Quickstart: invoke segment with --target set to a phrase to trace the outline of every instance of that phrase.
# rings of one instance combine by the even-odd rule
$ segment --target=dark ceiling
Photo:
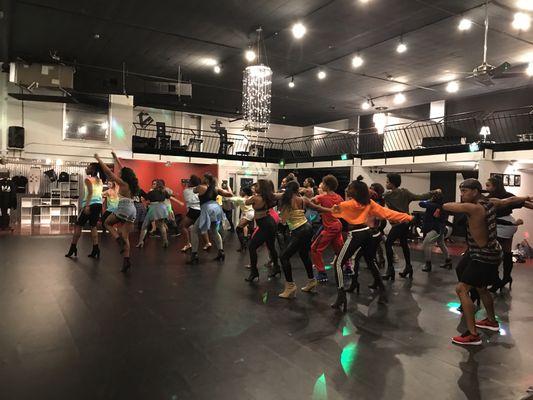
[[[242,72],[246,64],[242,54],[255,36],[255,28],[263,26],[268,60],[274,72],[272,110],[272,122],[303,126],[346,118],[362,112],[359,107],[365,96],[373,96],[375,104],[394,108],[391,94],[402,91],[407,95],[406,107],[444,98],[478,94],[528,85],[530,81],[525,74],[519,78],[497,80],[495,86],[487,88],[472,82],[463,82],[460,93],[448,96],[442,84],[446,71],[470,71],[482,62],[484,0],[370,0],[365,4],[360,0],[153,0],[105,0],[0,0],[6,13],[2,51],[3,58],[50,62],[50,50],[55,51],[65,62],[77,62],[75,90],[91,92],[122,92],[121,70],[124,62],[129,73],[126,89],[133,84],[134,73],[176,79],[180,67],[183,78],[193,82],[193,98],[180,101],[175,96],[153,95],[136,95],[136,104],[215,114],[235,115],[241,104]],[[490,1],[489,63],[495,65],[508,60],[518,72],[524,69],[524,54],[533,52],[533,31],[519,33],[511,28],[515,2],[511,0]],[[302,40],[293,39],[290,28],[297,19],[306,24],[308,31]],[[469,32],[460,32],[456,27],[462,14],[476,22]],[[223,72],[215,76],[212,67],[203,64],[204,58],[214,58],[222,64]],[[355,71],[351,66],[351,59],[358,50],[364,58],[365,64]],[[402,33],[409,50],[401,55],[394,51]],[[328,77],[320,82],[315,75],[321,65]],[[287,85],[292,75],[297,85],[291,90]],[[417,85],[429,87],[435,90],[418,89]]]

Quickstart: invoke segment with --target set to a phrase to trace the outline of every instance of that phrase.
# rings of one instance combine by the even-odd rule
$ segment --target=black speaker
[[[24,147],[24,138],[25,132],[23,127],[17,126],[10,126],[8,129],[8,148],[14,148],[23,149]]]

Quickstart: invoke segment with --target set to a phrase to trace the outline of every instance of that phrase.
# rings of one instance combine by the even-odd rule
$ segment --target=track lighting
[[[326,77],[326,72],[322,70],[319,70],[317,74],[318,79],[321,80],[325,79]]]
[[[526,74],[530,77],[533,77],[533,60],[531,63],[530,61],[526,70]]]
[[[461,31],[465,31],[470,30],[472,26],[472,22],[470,19],[466,18],[462,18],[459,23],[458,28]]]
[[[294,81],[294,77],[291,77],[291,80],[288,84],[289,88],[293,88],[295,85]]]
[[[407,46],[403,41],[403,39],[401,39],[399,44],[398,45],[396,49],[397,52],[401,54],[407,51]]]
[[[352,58],[352,66],[355,68],[357,68],[363,65],[364,61],[362,57],[358,54]]]
[[[456,81],[452,81],[448,83],[446,87],[446,91],[449,93],[454,93],[458,92],[459,88],[459,83]]]
[[[215,74],[219,74],[221,72],[221,68],[220,65],[215,65],[213,69]]]
[[[525,13],[521,12],[519,12],[514,14],[514,18],[512,23],[512,27],[517,30],[525,31],[529,30],[531,23],[531,19],[529,15]]]
[[[250,47],[245,53],[245,57],[248,62],[253,62],[256,58],[256,54]]]
[[[397,105],[403,104],[406,100],[406,98],[404,94],[402,93],[398,93],[394,96],[393,103]]]
[[[204,65],[209,66],[214,66],[218,64],[218,63],[215,59],[211,58],[204,58],[203,61]]]
[[[292,33],[295,39],[300,39],[305,35],[307,30],[305,26],[300,22],[296,23],[292,26]]]

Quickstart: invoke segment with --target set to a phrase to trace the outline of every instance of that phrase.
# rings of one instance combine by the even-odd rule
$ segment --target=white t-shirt
[[[197,193],[194,193],[193,189],[191,188],[187,188],[183,191],[183,195],[188,209],[193,209],[200,210],[200,201]]]

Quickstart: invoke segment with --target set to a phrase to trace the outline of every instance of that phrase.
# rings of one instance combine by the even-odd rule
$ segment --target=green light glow
[[[245,172],[245,176],[251,176],[252,174],[253,173],[249,170],[246,170]]]
[[[348,154],[344,153],[345,154],[341,154],[341,160],[348,160]]]
[[[326,265],[325,268],[326,271],[328,271],[332,269],[333,268],[332,265]]]
[[[323,373],[316,381],[314,387],[312,399],[315,400],[327,400],[328,396],[327,395],[327,388],[325,374]]]
[[[446,307],[449,308],[456,308],[460,307],[460,303],[458,302],[451,302],[447,303]]]
[[[113,118],[112,121],[112,129],[116,137],[120,139],[124,138],[126,135],[124,128]]]
[[[264,304],[266,304],[268,297],[268,292],[265,292],[262,297],[262,300]]]
[[[357,357],[357,344],[352,342],[345,346],[342,351],[340,359],[341,364],[344,371],[346,375],[350,374],[353,366]]]
[[[354,333],[355,329],[355,328],[353,325],[350,320],[347,320],[346,324],[343,328],[342,335],[344,336],[348,336]]]

